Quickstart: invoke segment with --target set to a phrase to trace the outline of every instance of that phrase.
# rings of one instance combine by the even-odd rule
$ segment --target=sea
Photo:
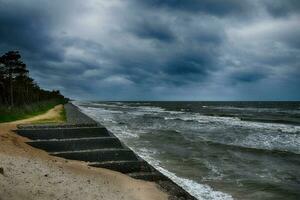
[[[114,102],[92,101],[73,101],[77,106],[85,113],[103,125],[113,133],[139,155],[198,199],[211,200],[247,199],[264,200],[300,200],[300,102],[175,102]]]

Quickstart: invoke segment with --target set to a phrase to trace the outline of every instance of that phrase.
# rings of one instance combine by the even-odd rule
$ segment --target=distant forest
[[[26,105],[43,101],[54,100],[60,100],[64,101],[65,99],[63,95],[61,95],[59,90],[48,91],[41,89],[33,79],[29,76],[29,72],[27,68],[25,63],[21,59],[21,54],[17,51],[9,51],[0,57],[0,105],[10,107]]]

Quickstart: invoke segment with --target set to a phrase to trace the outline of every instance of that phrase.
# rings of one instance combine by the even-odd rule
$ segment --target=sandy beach
[[[13,131],[18,124],[31,123],[36,121],[53,120],[57,119],[62,106],[60,105],[50,110],[46,113],[29,119],[21,120],[9,123],[4,123],[0,124],[0,200],[49,199],[108,199],[106,200],[130,199],[159,200],[168,199],[168,195],[160,190],[156,184],[149,182],[133,179],[123,174],[105,169],[89,167],[84,162],[76,161],[72,161],[60,158],[50,156],[44,151],[33,148],[25,143],[28,139],[16,135]]]

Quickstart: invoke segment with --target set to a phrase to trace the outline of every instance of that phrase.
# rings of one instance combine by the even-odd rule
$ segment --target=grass
[[[45,113],[46,112],[57,105],[61,104],[65,103],[64,102],[56,100],[48,100],[50,101],[45,101],[28,105],[21,106],[17,107],[14,107],[10,109],[8,107],[0,106],[0,123],[5,122],[9,122],[28,118]],[[58,121],[62,122],[66,120],[66,115],[64,110],[63,108],[61,112],[60,110],[60,115],[57,119],[49,120],[52,122],[58,122]],[[36,123],[45,123],[50,122],[46,120],[41,120]]]
[[[67,119],[65,109],[63,108],[60,113],[61,118],[59,119],[62,121],[66,122]]]
[[[42,119],[31,122],[31,124],[54,124],[66,122],[66,113],[64,108],[62,107],[59,111],[59,115],[56,116],[48,119]]]

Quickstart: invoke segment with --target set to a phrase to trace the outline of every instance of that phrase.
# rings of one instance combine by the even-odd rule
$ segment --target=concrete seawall
[[[161,173],[136,154],[119,140],[114,134],[110,132],[104,127],[83,113],[75,106],[69,103],[65,105],[67,120],[67,124],[47,125],[27,125],[19,126],[16,132],[20,135],[33,140],[27,143],[36,148],[42,149],[46,151],[51,155],[61,157],[68,159],[86,161],[89,166],[105,168],[120,172],[128,175],[133,178],[156,182],[160,187],[170,195],[170,199],[185,199],[192,200],[196,199],[166,176]]]

